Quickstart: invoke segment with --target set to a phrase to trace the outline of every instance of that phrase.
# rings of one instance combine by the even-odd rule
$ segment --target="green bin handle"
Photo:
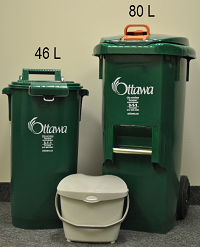
[[[13,93],[11,88],[7,87],[3,89],[2,92],[3,94],[7,94],[8,98],[8,102],[9,114],[9,121],[11,121],[11,99],[12,93]]]
[[[22,75],[22,79],[25,80],[29,80],[29,74],[40,74],[55,75],[55,81],[60,81],[61,79],[61,72],[60,70],[50,69],[23,69]]]
[[[86,89],[81,89],[79,92],[80,97],[81,95],[80,104],[80,108],[79,121],[81,121],[81,117],[82,107],[82,101],[84,96],[88,96],[89,95],[89,91]]]

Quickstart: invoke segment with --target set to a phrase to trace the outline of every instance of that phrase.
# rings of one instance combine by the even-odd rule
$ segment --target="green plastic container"
[[[103,165],[103,174],[112,174],[121,177],[127,184],[130,194],[130,210],[121,228],[142,231],[164,233],[173,228],[176,218],[176,211],[179,189],[183,125],[185,94],[185,86],[189,76],[189,61],[195,58],[195,51],[189,46],[188,39],[181,37],[176,37],[164,35],[149,35],[149,26],[143,26],[148,30],[132,32],[126,31],[133,25],[125,27],[125,36],[121,35],[108,38],[102,38],[100,43],[94,49],[94,55],[99,57],[99,78],[103,80],[103,148],[104,152]]]
[[[9,120],[11,120],[11,161],[12,165],[11,176],[11,206],[12,222],[14,226],[27,229],[39,229],[63,227],[55,211],[55,196],[58,183],[66,176],[77,172],[78,137],[82,98],[84,95],[88,95],[88,91],[84,89],[78,84],[73,82],[63,81],[60,70],[45,70],[23,69],[23,74],[17,82],[13,82],[8,87],[3,89],[3,94],[7,94],[9,99]],[[55,74],[55,81],[29,81],[29,74]]]

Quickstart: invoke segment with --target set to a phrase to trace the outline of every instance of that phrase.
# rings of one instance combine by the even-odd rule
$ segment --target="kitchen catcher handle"
[[[119,220],[113,223],[105,225],[85,225],[75,224],[65,219],[61,216],[59,211],[58,208],[57,202],[58,198],[58,194],[56,192],[55,201],[55,206],[57,214],[60,220],[71,225],[75,227],[82,228],[86,228],[99,229],[111,227],[118,224],[123,222],[128,212],[129,208],[129,194],[127,194],[127,205],[126,210],[122,218]]]

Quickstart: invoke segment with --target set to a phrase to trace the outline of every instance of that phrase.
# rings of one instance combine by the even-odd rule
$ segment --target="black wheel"
[[[189,180],[187,176],[181,176],[180,181],[179,196],[177,206],[177,214],[176,216],[177,220],[181,220],[185,218],[187,214],[189,208],[190,192],[190,184]]]

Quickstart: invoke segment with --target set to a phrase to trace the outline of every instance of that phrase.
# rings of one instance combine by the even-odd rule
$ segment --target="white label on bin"
[[[42,135],[42,142],[43,140],[42,148],[42,152],[53,152],[53,141],[54,135]]]
[[[127,115],[139,115],[139,97],[127,97]]]
[[[153,95],[154,91],[154,87],[152,86],[148,86],[142,87],[138,86],[134,86],[134,84],[130,84],[128,85],[125,83],[120,81],[121,77],[117,77],[114,82],[113,81],[111,86],[113,91],[114,92],[120,96],[126,95],[127,103],[127,115],[139,115],[139,96],[142,95]]]
[[[112,84],[112,89],[116,94],[121,95],[127,95],[125,94],[132,95],[139,95],[146,94],[148,95],[153,94],[154,87],[153,86],[149,86],[143,87],[134,86],[134,84],[131,84],[127,85],[126,83],[122,82],[120,82],[121,77],[118,77]]]
[[[48,124],[43,124],[40,122],[36,122],[36,119],[39,117],[35,117],[30,121],[28,123],[28,128],[33,134],[37,135],[42,134],[42,152],[53,152],[53,142],[54,134],[66,134],[67,132],[67,126],[51,126]]]
[[[67,133],[67,126],[51,126],[48,124],[43,124],[39,122],[34,121],[39,117],[35,117],[30,121],[28,123],[28,127],[30,131],[34,134],[39,134],[43,133],[44,134],[52,134],[59,133],[63,134]],[[37,125],[36,127],[35,125],[36,125]],[[35,127],[34,129],[34,125]]]

